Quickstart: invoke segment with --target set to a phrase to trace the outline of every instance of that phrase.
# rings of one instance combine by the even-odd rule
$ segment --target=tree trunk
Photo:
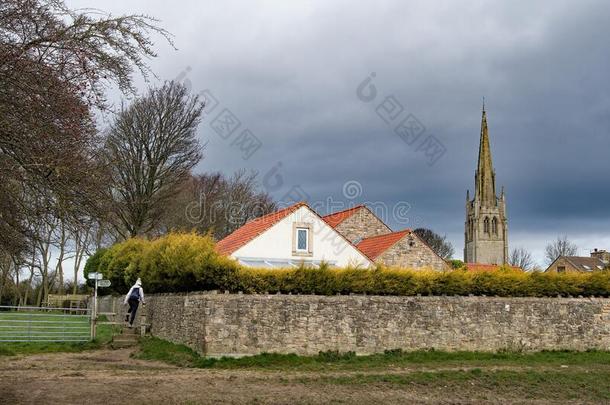
[[[74,277],[73,294],[77,294],[78,284],[78,273],[81,266],[85,251],[87,246],[89,242],[90,233],[89,229],[85,229],[77,232],[74,234],[75,244],[74,267]]]
[[[6,288],[6,285],[9,273],[10,273],[11,267],[9,260],[8,261],[6,257],[1,257],[2,263],[0,263],[0,273],[1,271],[0,278],[0,305],[1,305],[4,292]]]
[[[35,269],[35,265],[34,265],[36,257],[36,251],[37,250],[33,249],[32,256],[32,260],[29,267],[30,271],[30,274],[28,284],[25,290],[23,300],[23,305],[27,306],[28,304],[28,297],[30,289],[32,289],[32,285]]]
[[[58,290],[59,294],[64,294],[64,284],[63,263],[65,255],[66,237],[65,224],[63,220],[60,220],[60,230],[59,253],[58,260],[56,268],[55,277],[59,276],[59,285]]]

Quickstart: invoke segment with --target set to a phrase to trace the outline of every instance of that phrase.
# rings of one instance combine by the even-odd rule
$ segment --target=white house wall
[[[351,265],[356,265],[367,267],[372,265],[368,258],[349,243],[331,227],[307,207],[303,206],[298,209],[234,252],[231,256],[235,258],[260,258],[278,260],[288,260],[325,261],[340,267]],[[293,254],[293,223],[304,223],[311,224],[313,237],[312,244],[312,255],[307,257]]]

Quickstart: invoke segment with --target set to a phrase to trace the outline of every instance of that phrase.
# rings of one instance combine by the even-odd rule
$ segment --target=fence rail
[[[64,308],[0,306],[0,342],[86,342],[91,340],[92,334],[91,310],[87,308]]]

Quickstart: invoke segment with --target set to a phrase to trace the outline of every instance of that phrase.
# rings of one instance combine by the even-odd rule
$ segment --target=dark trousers
[[[127,312],[129,313],[127,314],[131,314],[130,321],[129,320],[130,325],[134,325],[133,324],[136,314],[139,304],[139,299],[129,298],[128,301],[129,308]]]

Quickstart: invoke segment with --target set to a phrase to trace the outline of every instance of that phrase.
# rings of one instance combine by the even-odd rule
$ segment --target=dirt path
[[[136,402],[167,404],[190,403],[294,403],[296,399],[302,403],[355,402],[359,403],[382,399],[398,402],[420,399],[401,392],[388,396],[387,390],[372,390],[364,396],[348,387],[335,387],[331,389],[313,390],[304,384],[285,382],[281,379],[284,373],[271,372],[198,370],[178,368],[161,363],[142,361],[130,358],[131,349],[115,350],[105,350],[83,353],[64,353],[40,355],[0,360],[0,403],[37,404],[46,403],[69,404],[106,404]]]
[[[443,387],[399,386],[388,384],[372,383],[364,385],[339,385],[316,381],[321,373],[236,370],[215,370],[178,368],[161,363],[137,360],[130,357],[131,349],[117,350],[103,350],[79,353],[57,353],[14,358],[0,358],[0,403],[21,404],[106,404],[139,402],[150,404],[226,404],[259,403],[287,404],[302,403],[347,403],[351,404],[390,403],[468,403],[495,402],[498,398],[481,396],[474,392],[447,392]],[[382,370],[383,373],[408,373],[419,369]],[[360,375],[364,372],[337,372],[323,375]],[[518,398],[502,398],[506,402],[521,402]]]

